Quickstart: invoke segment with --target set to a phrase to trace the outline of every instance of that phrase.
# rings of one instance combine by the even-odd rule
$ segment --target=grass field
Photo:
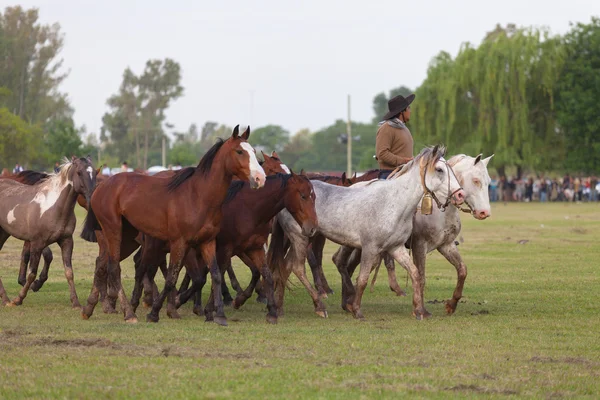
[[[456,270],[436,253],[428,258],[426,301],[433,318],[421,322],[411,317],[411,298],[395,297],[387,286],[383,269],[373,292],[367,291],[362,301],[366,322],[357,321],[340,309],[340,278],[331,261],[334,245],[326,247],[325,272],[336,293],[327,298],[329,319],[317,318],[307,293],[294,277],[294,288],[286,298],[286,314],[276,326],[266,325],[264,306],[251,301],[239,311],[228,308],[229,327],[206,323],[191,312],[191,304],[182,307],[182,320],[169,320],[163,310],[159,324],[125,324],[121,315],[104,315],[99,305],[90,321],[82,321],[79,311],[71,309],[58,248],[52,245],[55,257],[49,280],[39,293],[30,293],[21,307],[0,308],[0,398],[341,398],[396,398],[409,395],[418,398],[511,397],[550,398],[600,396],[600,267],[598,245],[600,238],[600,207],[596,204],[494,204],[492,218],[482,222],[463,215],[463,242],[459,247],[469,268],[464,297],[453,317],[446,316],[441,301],[450,297],[456,281]],[[73,261],[79,297],[83,304],[89,293],[96,247],[77,238]],[[19,288],[16,282],[21,243],[11,238],[0,255],[0,273],[11,299]],[[125,289],[130,293],[134,277],[131,260],[123,264]],[[250,279],[245,268],[237,268],[242,282]],[[399,280],[404,287],[406,274],[398,268]],[[144,321],[146,310],[138,309],[138,317]]]

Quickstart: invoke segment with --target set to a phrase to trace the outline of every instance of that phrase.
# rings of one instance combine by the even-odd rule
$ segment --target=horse
[[[0,251],[9,236],[13,236],[30,244],[29,273],[23,287],[16,298],[12,302],[8,299],[0,279],[0,294],[3,303],[10,306],[21,305],[36,277],[41,255],[45,247],[57,242],[61,249],[65,273],[70,289],[70,297],[73,308],[81,308],[76,292],[71,261],[73,246],[73,234],[76,224],[74,209],[77,196],[82,195],[89,199],[93,189],[95,180],[95,173],[90,158],[74,158],[64,161],[59,172],[43,178],[33,185],[26,185],[10,179],[0,179]]]
[[[97,240],[100,248],[92,290],[82,313],[84,319],[89,319],[98,300],[99,286],[104,279],[102,274],[107,273],[109,299],[119,297],[126,322],[137,322],[137,318],[126,298],[121,282],[120,261],[131,254],[140,245],[135,241],[139,232],[169,243],[170,257],[167,278],[163,289],[153,304],[151,312],[147,316],[148,322],[158,322],[160,310],[165,299],[174,288],[184,259],[190,248],[196,248],[210,268],[217,309],[216,323],[226,326],[227,322],[223,309],[221,289],[221,276],[216,260],[216,238],[222,216],[221,206],[234,175],[249,180],[251,187],[257,189],[263,187],[266,177],[254,154],[254,150],[247,141],[250,134],[250,127],[241,136],[237,125],[230,138],[225,141],[220,139],[202,158],[197,167],[191,167],[180,170],[170,179],[133,173],[122,173],[113,176],[95,190],[91,198],[91,207],[82,232],[82,238],[89,241]]]
[[[284,208],[288,210],[307,236],[314,234],[318,222],[314,205],[315,199],[312,185],[306,177],[292,173],[268,176],[264,187],[259,191],[253,191],[248,184],[242,181],[235,182],[230,186],[227,197],[223,205],[223,217],[220,230],[217,236],[217,261],[223,273],[231,264],[231,257],[238,256],[251,268],[252,278],[248,287],[237,296],[233,303],[234,308],[239,308],[250,297],[261,275],[263,276],[264,287],[268,302],[267,322],[276,324],[277,318],[273,295],[273,289],[271,273],[265,262],[265,248],[273,217]],[[140,263],[136,265],[136,276],[139,280],[147,271],[152,279],[157,269],[152,267],[148,272],[145,264],[157,259],[156,250],[161,251],[165,247],[163,243],[157,243],[153,240],[144,242],[144,254]],[[201,279],[179,295],[176,302],[177,307],[185,303],[193,294],[197,294],[194,312],[200,314],[200,292],[206,279],[206,265],[201,265],[203,272]],[[211,321],[214,302],[211,294],[205,312],[206,319]],[[198,271],[195,267],[190,269],[190,264],[196,261],[191,257],[191,251],[186,259],[186,265],[190,271]],[[136,297],[132,295],[132,303],[139,303],[139,289]]]
[[[412,217],[424,193],[433,197],[440,207],[447,207],[451,202],[460,206],[464,200],[464,193],[451,168],[443,158],[445,149],[439,146],[424,148],[415,159],[406,164],[399,173],[397,179],[376,181],[366,186],[358,188],[345,188],[316,181],[312,181],[316,196],[316,207],[320,234],[337,243],[362,249],[361,266],[356,292],[351,297],[347,306],[358,320],[365,318],[360,310],[361,300],[372,268],[378,260],[380,254],[385,251],[392,256],[410,273],[413,289],[413,313],[418,320],[430,316],[424,307],[417,268],[412,262],[404,245],[412,231]],[[318,294],[305,277],[304,263],[308,241],[288,213],[284,209],[278,215],[269,250],[269,259],[272,270],[280,272],[276,275],[276,304],[281,314],[285,285],[291,271],[295,273],[311,295],[317,315],[327,316]],[[288,253],[284,256],[282,243],[285,234],[292,243]],[[354,290],[348,276],[343,278],[343,284]],[[446,198],[444,204],[437,198]]]
[[[469,213],[478,220],[484,220],[491,216],[488,188],[491,179],[486,168],[493,155],[482,160],[482,155],[473,157],[461,154],[451,157],[448,161],[465,193],[464,203],[468,208],[450,207],[443,213],[439,210],[434,208],[431,215],[424,215],[417,212],[413,218],[413,231],[405,246],[411,249],[413,261],[419,272],[420,277],[421,291],[425,289],[425,278],[426,254],[437,250],[457,269],[457,284],[451,299],[446,302],[445,307],[448,314],[453,314],[462,295],[464,284],[467,274],[467,270],[458,250],[456,239],[461,230],[460,211]],[[359,249],[351,249],[342,245],[331,258],[338,269],[346,269],[350,278],[361,257]],[[385,262],[388,271],[388,275],[392,276],[395,283],[395,270],[392,259],[391,263]],[[342,309],[348,303],[348,295],[343,289],[342,298]]]

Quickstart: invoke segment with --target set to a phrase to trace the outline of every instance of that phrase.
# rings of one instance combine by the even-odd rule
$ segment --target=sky
[[[124,70],[129,67],[136,73],[142,73],[146,60],[171,58],[181,64],[184,96],[173,102],[165,115],[176,131],[184,131],[194,122],[200,127],[209,120],[232,126],[239,124],[256,128],[269,124],[281,125],[292,134],[303,128],[315,131],[347,117],[347,96],[351,96],[351,120],[366,122],[373,118],[372,102],[374,95],[402,85],[415,89],[424,81],[430,60],[442,50],[455,56],[464,42],[479,44],[487,32],[493,30],[497,24],[515,23],[519,27],[546,27],[556,34],[568,32],[570,22],[589,22],[592,16],[600,16],[600,0],[522,0],[388,1],[380,0],[312,1],[259,0],[247,1],[156,1],[19,0],[17,4],[2,0],[3,6],[19,4],[25,8],[40,8],[40,21],[45,24],[59,22],[66,39],[61,55],[69,75],[60,88],[69,95],[77,125],[86,125],[88,132],[100,133],[102,115],[108,111],[106,100],[118,90]],[[417,98],[412,107],[419,107]]]

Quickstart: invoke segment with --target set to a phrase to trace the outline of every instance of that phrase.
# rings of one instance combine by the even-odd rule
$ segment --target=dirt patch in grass
[[[600,363],[595,362],[579,357],[567,357],[559,359],[550,357],[539,356],[535,356],[528,360],[532,362],[547,363],[562,363],[576,365],[588,365],[592,366],[600,365]]]
[[[448,388],[445,390],[452,391],[469,392],[491,394],[516,395],[519,393],[513,390],[507,389],[494,389],[481,387],[473,384],[469,385],[463,384],[459,384],[459,385]]]

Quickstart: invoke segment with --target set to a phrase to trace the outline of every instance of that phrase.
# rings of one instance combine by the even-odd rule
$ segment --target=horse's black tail
[[[84,222],[83,228],[80,237],[85,240],[89,242],[97,242],[97,239],[95,231],[97,230],[101,230],[101,227],[90,204],[88,203],[88,212]]]

